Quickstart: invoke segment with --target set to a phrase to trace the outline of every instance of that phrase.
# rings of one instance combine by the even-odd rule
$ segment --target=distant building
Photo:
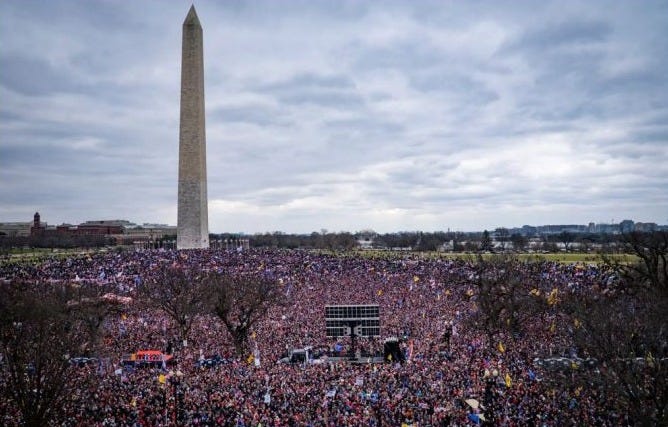
[[[454,240],[450,240],[445,242],[438,248],[438,251],[446,252],[450,252],[454,251],[455,245],[455,244]]]
[[[365,237],[357,240],[357,244],[360,249],[371,249],[373,248],[373,244],[374,242],[372,238]]]
[[[657,231],[659,230],[659,226],[655,223],[643,223],[639,222],[634,224],[634,230],[640,232],[650,232]]]
[[[47,228],[47,224],[41,222],[39,212],[35,212],[33,219],[33,222],[30,229],[30,234],[31,236],[40,235],[44,234]]]
[[[69,230],[71,233],[77,235],[101,235],[105,236],[123,234],[125,226],[132,224],[125,220],[100,220],[98,221],[87,221]]]
[[[630,220],[631,219],[628,219],[621,221],[619,225],[619,231],[622,233],[629,233],[634,231],[634,221]]]
[[[523,225],[520,232],[523,236],[533,236],[537,234],[537,228],[533,226],[525,225]]]
[[[164,224],[153,224],[145,223],[141,225],[133,224],[124,228],[123,236],[122,237],[124,241],[133,240],[131,241],[143,240],[152,241],[164,238],[170,236],[176,236],[177,232],[177,227]]]
[[[544,235],[555,234],[559,234],[563,232],[578,233],[582,233],[587,231],[587,226],[575,224],[571,224],[567,225],[548,225],[538,226],[537,229],[538,234]]]
[[[148,224],[138,225],[126,220],[115,219],[111,220],[90,220],[77,225],[69,224],[63,224],[56,226],[50,226],[41,220],[40,214],[36,211],[31,222],[0,223],[0,232],[7,236],[14,237],[42,236],[55,237],[90,236],[99,236],[113,238],[119,243],[135,243],[139,241],[155,241],[170,236],[176,236],[176,227],[163,224]]]
[[[608,234],[618,234],[620,230],[619,225],[620,224],[596,224],[596,231],[597,233]]]
[[[32,225],[33,227],[33,222],[2,222],[0,225],[0,236],[15,237],[26,237],[30,236],[31,230]]]

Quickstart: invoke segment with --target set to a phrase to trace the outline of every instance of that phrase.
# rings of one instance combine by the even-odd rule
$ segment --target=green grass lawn
[[[605,261],[602,256],[598,254],[584,253],[549,253],[547,254],[519,254],[520,258],[524,258],[528,259],[535,258],[564,263],[572,263],[576,262],[583,263],[601,263]],[[628,263],[637,260],[636,255],[622,254],[609,254],[605,257],[615,262]]]
[[[407,256],[416,257],[450,259],[476,260],[477,254],[471,253],[422,252],[371,250],[356,250],[348,252],[344,252],[344,256],[393,259]],[[11,261],[18,261],[31,262],[50,257],[59,257],[80,256],[101,251],[101,249],[92,249],[87,250],[77,249],[25,249],[11,251],[8,258],[0,259],[0,263]],[[521,253],[512,255],[522,260],[533,261],[550,261],[564,263],[581,263],[598,264],[604,262],[603,258],[598,254],[586,253]],[[609,254],[605,256],[614,262],[629,263],[637,260],[636,255],[618,254]],[[482,255],[484,259],[488,259],[498,254],[486,253]],[[329,251],[320,251],[324,253],[332,253]],[[102,249],[103,252],[109,249]],[[340,252],[335,252],[340,255]]]
[[[511,255],[527,261],[548,261],[564,263],[582,263],[597,264],[605,262],[603,258],[600,254],[586,253],[520,253]],[[419,252],[401,252],[379,251],[372,250],[370,251],[355,251],[360,256],[366,256],[374,258],[389,258],[400,257],[408,255],[432,258],[475,260],[478,254],[469,253]],[[613,262],[628,263],[637,260],[636,255],[620,254],[609,254],[605,256]],[[499,254],[486,253],[482,255],[484,260],[498,255]]]
[[[31,248],[29,249],[12,249],[7,253],[0,257],[0,264],[7,262],[35,262],[53,257],[73,257],[109,250],[105,248],[89,249],[74,248],[62,249],[38,248]]]

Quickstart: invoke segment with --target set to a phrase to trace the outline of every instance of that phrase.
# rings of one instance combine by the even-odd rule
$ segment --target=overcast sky
[[[204,36],[209,222],[211,232],[320,231],[474,230],[528,224],[610,222],[624,219],[668,223],[668,2],[664,1],[433,1],[226,1],[196,1]],[[77,223],[94,218],[176,224],[181,41],[181,26],[191,4],[186,1],[45,1],[1,0],[0,5],[0,221],[29,221],[36,210],[48,224]]]

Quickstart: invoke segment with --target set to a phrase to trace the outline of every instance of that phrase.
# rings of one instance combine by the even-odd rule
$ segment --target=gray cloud
[[[208,115],[216,121],[245,123],[260,126],[266,126],[286,124],[288,121],[277,108],[269,108],[259,105],[245,105],[243,106],[230,106],[213,109]]]
[[[578,47],[592,45],[599,45],[608,40],[613,30],[610,24],[600,21],[565,20],[561,22],[551,23],[534,28],[527,29],[518,39],[508,43],[504,50],[513,51],[530,51],[539,57],[544,55],[548,52],[571,47]]]
[[[348,78],[341,76],[321,76],[313,74],[305,74],[295,76],[287,80],[260,85],[255,89],[259,93],[275,95],[279,103],[290,105],[314,104],[319,106],[343,109],[362,106],[364,102],[360,95],[356,93],[354,85]]]
[[[630,217],[642,221],[667,222],[668,202],[668,104],[668,7],[663,2],[572,2],[514,3],[512,8],[498,3],[388,2],[294,2],[200,2],[196,6],[204,27],[210,220],[212,231],[329,230],[474,229],[557,222],[582,223]],[[107,218],[176,223],[180,30],[188,6],[169,2],[42,2],[7,0],[0,7],[0,220],[28,220],[36,209],[51,223]]]

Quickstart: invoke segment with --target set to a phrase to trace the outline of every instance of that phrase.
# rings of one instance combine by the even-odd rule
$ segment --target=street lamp
[[[181,417],[182,417],[181,408],[183,404],[183,399],[184,395],[183,391],[180,386],[183,373],[179,370],[175,371],[175,375],[170,378],[170,382],[172,386],[173,397],[174,407],[173,417],[173,421],[175,425],[180,425]]]

